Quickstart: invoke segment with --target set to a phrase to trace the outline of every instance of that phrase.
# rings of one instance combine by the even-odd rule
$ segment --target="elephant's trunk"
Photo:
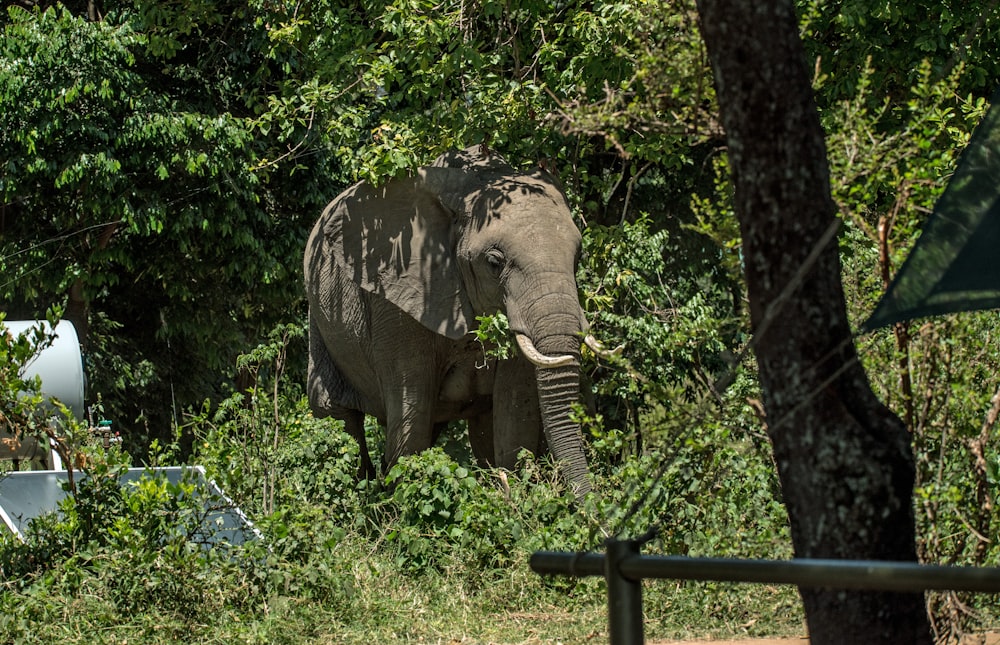
[[[580,426],[571,419],[572,404],[579,400],[580,385],[579,362],[575,361],[572,365],[555,368],[535,367],[539,389],[539,398],[544,430],[549,449],[557,461],[563,475],[577,497],[582,497],[591,491],[591,487]]]
[[[527,338],[518,340],[522,353],[534,363],[543,428],[548,448],[556,460],[564,479],[579,498],[592,491],[580,425],[572,420],[573,405],[580,401],[580,376],[581,338],[588,325],[580,307],[573,272],[526,272],[536,277],[545,276],[544,288],[537,282],[512,286],[510,293],[529,296],[508,298],[506,308],[512,331]]]

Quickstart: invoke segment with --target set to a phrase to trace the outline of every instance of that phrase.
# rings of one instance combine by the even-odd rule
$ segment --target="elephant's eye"
[[[486,260],[491,270],[498,276],[502,271],[506,264],[506,259],[502,251],[496,248],[491,248],[486,253]]]

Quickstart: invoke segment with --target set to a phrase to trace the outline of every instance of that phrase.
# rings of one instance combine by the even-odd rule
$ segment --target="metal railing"
[[[536,573],[575,576],[604,576],[607,582],[610,644],[615,645],[638,645],[644,643],[641,583],[643,578],[662,578],[753,583],[792,584],[800,587],[922,592],[926,590],[946,590],[1000,593],[1000,568],[923,565],[911,562],[815,559],[769,560],[752,560],[640,555],[640,549],[645,540],[635,540],[608,540],[605,554],[588,553],[535,552],[531,557],[530,566]]]

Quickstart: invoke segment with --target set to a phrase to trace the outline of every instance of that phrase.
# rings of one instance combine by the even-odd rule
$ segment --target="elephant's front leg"
[[[514,358],[498,362],[493,401],[493,445],[495,466],[512,469],[516,466],[517,457],[521,450],[526,448],[536,454],[540,451],[543,435],[535,368],[528,360]]]
[[[386,442],[383,463],[385,474],[401,457],[418,453],[431,447],[434,434],[434,403],[437,398],[437,384],[425,370],[421,373],[402,373],[402,383],[388,389],[384,394],[386,406]]]

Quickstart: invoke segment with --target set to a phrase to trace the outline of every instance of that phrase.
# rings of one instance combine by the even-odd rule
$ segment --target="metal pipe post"
[[[644,637],[641,577],[625,577],[621,565],[629,557],[639,557],[640,541],[622,541],[611,539],[606,542],[605,575],[607,586],[610,641],[611,645],[643,645]]]

